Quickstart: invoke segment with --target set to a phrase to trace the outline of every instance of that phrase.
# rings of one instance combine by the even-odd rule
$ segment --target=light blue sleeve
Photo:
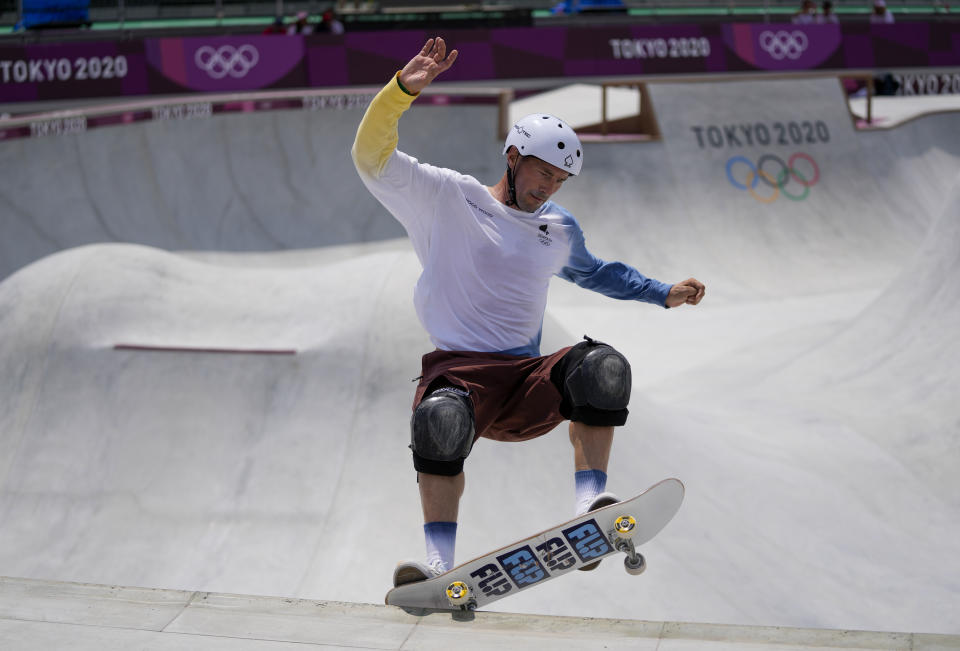
[[[607,262],[593,255],[586,247],[583,231],[573,216],[563,210],[565,221],[571,227],[570,244],[570,257],[566,265],[556,275],[579,286],[619,300],[634,300],[665,306],[666,299],[672,285],[647,277],[631,266],[622,262]]]

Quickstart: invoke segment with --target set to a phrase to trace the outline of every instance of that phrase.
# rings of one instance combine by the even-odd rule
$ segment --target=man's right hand
[[[400,73],[399,80],[403,87],[413,94],[419,93],[434,80],[437,76],[451,67],[458,55],[458,50],[452,50],[448,55],[446,51],[446,45],[442,37],[428,39],[428,40],[419,54],[409,61]]]

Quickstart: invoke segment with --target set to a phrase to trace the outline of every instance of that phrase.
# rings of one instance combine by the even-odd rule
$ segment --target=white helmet
[[[516,146],[521,156],[534,156],[574,175],[579,174],[582,166],[583,156],[581,143],[573,129],[562,120],[552,115],[537,113],[522,117],[508,133],[502,154],[506,154],[511,146]]]

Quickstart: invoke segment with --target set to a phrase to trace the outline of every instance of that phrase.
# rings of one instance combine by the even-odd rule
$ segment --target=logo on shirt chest
[[[543,224],[539,226],[538,239],[541,244],[545,246],[552,246],[553,240],[548,230],[548,224]]]

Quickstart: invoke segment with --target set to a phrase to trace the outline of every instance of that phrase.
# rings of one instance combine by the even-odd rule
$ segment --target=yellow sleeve
[[[356,168],[361,174],[375,178],[379,176],[398,143],[398,122],[400,117],[410,106],[417,96],[408,94],[401,89],[398,82],[399,71],[374,98],[368,108],[359,126],[351,152]]]

